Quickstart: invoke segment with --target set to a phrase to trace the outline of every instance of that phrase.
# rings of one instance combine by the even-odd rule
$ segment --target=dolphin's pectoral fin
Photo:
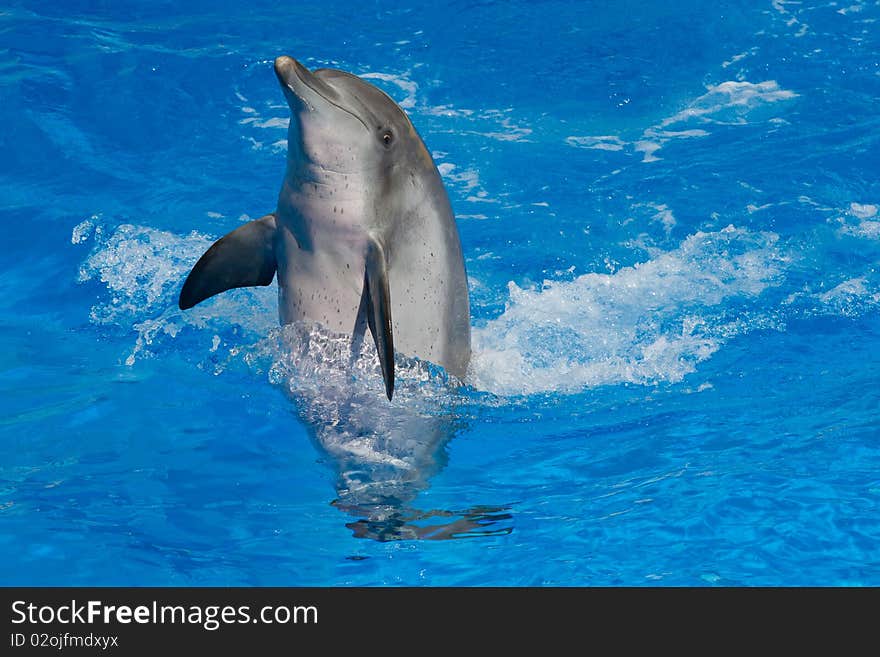
[[[390,295],[385,255],[381,244],[374,239],[370,238],[367,245],[364,292],[367,303],[366,313],[368,324],[376,345],[388,400],[392,399],[394,388],[394,354],[392,328]]]
[[[180,292],[179,305],[181,310],[189,309],[204,300],[221,292],[238,287],[265,286],[272,282],[276,269],[274,242],[276,227],[275,214],[270,214],[240,227],[218,240],[204,253],[189,274]]]

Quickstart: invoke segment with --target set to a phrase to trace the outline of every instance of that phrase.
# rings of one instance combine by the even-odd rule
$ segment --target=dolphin
[[[269,285],[277,274],[279,286],[279,318],[282,325],[308,320],[350,337],[354,349],[361,343],[368,328],[373,338],[388,399],[393,399],[395,373],[394,351],[434,363],[463,379],[471,356],[468,286],[460,239],[446,190],[433,159],[406,113],[383,91],[351,73],[328,68],[311,71],[290,56],[277,57],[273,66],[291,111],[286,171],[274,212],[243,225],[218,240],[198,260],[182,286],[178,305],[183,311],[216,294],[237,287]]]

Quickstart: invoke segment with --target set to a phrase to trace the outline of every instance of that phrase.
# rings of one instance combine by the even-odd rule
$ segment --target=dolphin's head
[[[303,159],[326,170],[342,173],[353,173],[379,169],[387,171],[416,153],[430,160],[424,145],[403,110],[385,93],[373,85],[350,73],[333,69],[318,69],[312,72],[292,57],[282,56],[275,60],[274,68],[292,113],[289,135],[289,158]]]

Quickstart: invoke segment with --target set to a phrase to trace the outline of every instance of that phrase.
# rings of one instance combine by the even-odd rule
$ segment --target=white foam
[[[88,240],[95,229],[96,221],[100,218],[96,215],[94,215],[89,219],[85,220],[73,228],[71,238],[71,244],[79,244]]]
[[[843,216],[839,216],[836,220],[841,226],[838,232],[843,235],[848,235],[868,239],[880,239],[880,219],[878,219],[878,206],[874,204],[863,204],[852,201]]]
[[[680,130],[676,131],[662,130],[652,130],[648,132],[646,130],[646,134],[667,141],[673,139],[684,139],[709,136],[711,133],[702,129],[691,129],[687,130]]]
[[[587,136],[570,136],[565,139],[569,146],[614,151],[629,150],[643,154],[642,162],[651,163],[661,159],[656,153],[672,140],[703,138],[712,134],[704,127],[714,125],[743,125],[748,123],[751,114],[757,109],[777,102],[790,100],[798,96],[795,92],[780,88],[775,79],[755,83],[744,81],[726,81],[714,86],[708,86],[706,92],[688,104],[686,108],[645,129],[638,139],[629,142],[617,135]]]
[[[662,147],[663,143],[658,141],[640,140],[633,144],[633,149],[638,152],[643,152],[643,157],[642,162],[647,163],[660,160],[661,158],[655,156],[654,153]]]
[[[849,210],[852,215],[861,219],[867,219],[876,216],[878,212],[878,208],[877,205],[869,204],[862,204],[854,202],[850,204]]]
[[[768,80],[757,83],[745,81],[726,81],[716,85],[707,87],[707,92],[692,102],[687,108],[660,122],[659,127],[663,128],[696,119],[703,122],[714,123],[729,123],[731,114],[738,117],[735,122],[743,123],[745,115],[759,106],[795,98],[797,94],[793,91],[782,89],[775,80]]]
[[[791,304],[796,304],[804,315],[828,315],[850,317],[856,317],[870,311],[880,309],[880,286],[870,281],[867,276],[860,276],[846,279],[827,291],[794,295],[787,302]]]
[[[566,143],[572,146],[581,148],[611,151],[622,151],[627,144],[619,136],[613,135],[601,135],[599,136],[570,136],[565,139]]]
[[[250,122],[253,127],[261,129],[269,129],[271,128],[284,130],[288,129],[290,120],[289,117],[272,117],[262,120],[252,120],[248,119],[241,122],[243,123]]]
[[[449,105],[439,105],[420,108],[420,112],[427,115],[455,118],[462,117],[469,117],[475,114],[474,110],[466,109],[457,109]]]
[[[395,101],[404,109],[411,109],[416,106],[418,95],[418,84],[412,80],[405,74],[395,74],[380,72],[366,72],[359,75],[360,78],[371,80],[379,80],[393,84],[404,92],[404,97]]]
[[[468,133],[487,137],[498,141],[521,142],[526,142],[530,141],[527,137],[533,133],[532,129],[524,125],[515,124],[513,119],[510,115],[512,110],[490,110],[480,113],[479,119],[489,121],[495,122],[497,128],[490,130],[469,130]]]
[[[799,31],[795,33],[794,37],[801,37],[805,35],[810,27],[807,24],[802,22],[786,9],[786,5],[792,5],[799,6],[803,3],[799,0],[772,0],[771,4],[774,9],[784,18],[786,26],[793,27],[800,24]]]
[[[332,332],[318,323],[297,322],[283,326],[276,326],[268,330],[263,338],[242,350],[242,357],[253,369],[266,372],[271,382],[282,387],[292,394],[351,400],[352,395],[365,395],[371,398],[385,397],[382,375],[374,344],[368,335],[353,347],[351,336]],[[395,393],[391,406],[416,406],[426,411],[431,411],[431,403],[422,408],[426,395],[442,395],[457,384],[442,369],[429,363],[397,354],[395,360]]]
[[[663,227],[665,232],[668,236],[677,223],[677,221],[671,209],[665,204],[652,203],[643,204],[656,211],[651,220],[654,222],[660,223]]]
[[[553,391],[572,391],[594,386],[626,382],[644,384],[679,381],[733,336],[749,329],[749,324],[725,315],[731,299],[755,300],[766,288],[779,285],[787,262],[774,233],[757,233],[730,227],[718,232],[692,234],[676,250],[660,253],[649,261],[608,274],[588,273],[569,282],[545,281],[541,289],[523,289],[512,282],[508,285],[510,298],[501,316],[474,330],[474,355],[468,381],[477,387],[499,394],[525,394]]]
[[[722,68],[727,68],[736,63],[747,57],[755,55],[758,51],[758,47],[753,47],[753,48],[735,55],[729,60],[722,63]]]
[[[239,108],[245,117],[239,120],[239,124],[243,126],[242,138],[250,143],[253,150],[262,150],[265,145],[265,133],[259,132],[248,134],[247,130],[255,129],[259,131],[266,131],[275,139],[269,143],[273,152],[285,151],[287,146],[286,133],[289,126],[290,118],[286,105],[279,105],[273,102],[264,103],[265,110],[270,116],[264,116],[263,112],[252,106],[247,105]],[[262,138],[257,140],[254,135]]]
[[[856,224],[845,224],[840,230],[841,234],[846,234],[868,239],[880,239],[880,221],[876,221],[863,219]]]
[[[122,317],[136,317],[157,308],[160,303],[165,304],[172,284],[177,282],[212,243],[209,237],[194,233],[184,237],[149,228],[127,224],[117,227],[106,240],[100,240],[79,270],[79,281],[98,279],[105,284],[111,296],[109,302],[93,309],[92,318],[99,323],[111,323]]]
[[[493,200],[488,198],[488,194],[480,186],[479,172],[473,168],[461,169],[456,165],[450,162],[441,162],[437,167],[439,172],[446,183],[468,195],[466,200],[472,202],[493,202]]]
[[[125,360],[132,365],[137,357],[153,355],[149,348],[158,339],[165,336],[173,338],[185,327],[213,330],[218,326],[239,326],[247,333],[264,335],[277,321],[274,297],[277,293],[275,286],[237,290],[215,297],[184,313],[177,308],[177,296],[184,278],[201,255],[213,242],[213,238],[194,232],[184,236],[141,226],[123,224],[110,232],[100,226],[95,227],[95,243],[92,251],[80,267],[78,278],[79,282],[96,281],[104,285],[106,292],[91,308],[90,317],[95,324],[112,325],[133,330],[137,337],[132,351]],[[83,223],[73,229],[73,240],[83,233]]]
[[[838,14],[844,15],[856,13],[860,13],[864,8],[864,6],[860,4],[854,4],[847,7],[836,10]]]

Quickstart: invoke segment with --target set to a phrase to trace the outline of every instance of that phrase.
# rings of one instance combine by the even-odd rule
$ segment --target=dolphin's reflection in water
[[[430,479],[447,464],[446,445],[464,425],[454,417],[454,409],[446,409],[442,414],[434,415],[405,406],[392,406],[373,389],[363,395],[368,399],[350,399],[344,410],[335,406],[329,416],[340,419],[328,425],[310,424],[317,448],[328,455],[337,472],[336,487],[338,496],[332,505],[357,519],[346,524],[355,537],[381,541],[402,540],[440,540],[494,535],[510,533],[512,527],[498,524],[513,519],[504,507],[478,506],[461,511],[441,510],[422,511],[413,506],[418,494],[430,486]],[[308,406],[310,418],[327,417],[327,402],[312,399]],[[317,405],[322,407],[320,413],[314,413]]]
[[[505,535],[511,533],[512,527],[506,521],[512,520],[512,516],[506,507],[476,507],[465,511],[457,512],[438,510],[424,512],[413,509],[393,509],[386,518],[364,518],[346,524],[356,538],[368,538],[382,542],[396,540],[443,540]],[[359,510],[345,509],[356,514]]]
[[[350,338],[330,333],[319,325],[292,324],[276,329],[252,356],[252,360],[268,355],[270,380],[286,389],[319,452],[326,455],[336,474],[336,500],[331,504],[355,519],[345,524],[356,537],[380,541],[403,540],[440,540],[504,535],[512,531],[512,516],[505,506],[478,504],[455,510],[420,510],[413,505],[419,494],[430,486],[430,479],[446,465],[448,442],[467,425],[460,412],[467,398],[441,368],[413,359],[397,357],[397,385],[393,402],[383,396],[382,376],[372,341],[357,342],[354,354]]]

